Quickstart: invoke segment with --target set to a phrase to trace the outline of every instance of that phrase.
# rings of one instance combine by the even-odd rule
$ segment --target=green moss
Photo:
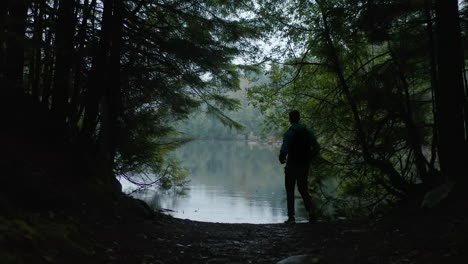
[[[43,216],[31,214],[10,220],[0,216],[0,256],[0,263],[5,264],[37,263],[52,262],[65,257],[75,256],[81,258],[92,255],[94,245],[90,242],[88,238],[82,235],[83,231],[78,227],[76,223],[67,219],[57,217],[53,219]]]

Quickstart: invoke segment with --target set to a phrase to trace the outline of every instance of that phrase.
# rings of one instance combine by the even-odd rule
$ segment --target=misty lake
[[[178,218],[209,222],[234,223],[279,223],[287,219],[286,200],[284,185],[283,167],[278,161],[277,154],[279,148],[270,146],[239,141],[215,141],[197,140],[189,143],[176,150],[174,155],[190,173],[188,178],[190,181],[182,194],[172,190],[165,191],[157,190],[148,190],[135,196],[145,201],[154,209],[167,209],[169,214]],[[296,189],[296,220],[301,221],[307,220],[305,209]]]

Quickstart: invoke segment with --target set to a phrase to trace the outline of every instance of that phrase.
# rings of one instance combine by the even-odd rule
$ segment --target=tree
[[[70,89],[70,82],[72,62],[72,51],[74,47],[75,26],[74,15],[74,2],[67,0],[59,0],[58,15],[55,33],[55,48],[56,54],[54,63],[55,67],[53,80],[52,97],[52,103],[51,110],[56,114],[59,119],[58,122],[65,123],[66,113],[68,109],[68,101]]]
[[[6,5],[7,14],[5,16],[5,30],[4,34],[7,34],[8,38],[5,42],[5,63],[3,67],[6,79],[10,86],[20,91],[22,87],[24,60],[24,51],[27,11],[30,4],[28,0],[20,0],[18,1],[6,1],[5,5]]]
[[[467,149],[465,120],[467,111],[466,106],[466,96],[463,81],[463,60],[464,62],[461,40],[461,31],[459,22],[458,5],[458,1],[442,1],[435,1],[437,36],[437,91],[435,99],[436,105],[436,112],[438,119],[438,136],[439,159],[442,173],[447,177],[457,182],[463,190],[467,185],[468,181],[466,176],[468,172],[467,161],[468,156]]]
[[[224,112],[238,108],[239,102],[228,97],[225,93],[239,88],[237,67],[232,63],[234,57],[244,52],[249,45],[249,40],[258,34],[253,21],[238,16],[240,8],[235,1],[187,1],[55,0],[2,1],[0,20],[7,22],[1,24],[0,76],[7,81],[8,90],[16,89],[22,98],[28,98],[35,102],[40,102],[43,106],[31,106],[31,115],[35,107],[48,110],[48,116],[44,120],[54,116],[57,137],[49,136],[64,144],[75,144],[90,157],[88,167],[96,168],[96,172],[102,182],[113,181],[115,174],[126,174],[130,172],[152,171],[157,174],[165,165],[165,154],[185,140],[173,140],[175,133],[170,121],[184,118],[204,103],[211,114],[230,126],[242,127]],[[12,97],[11,104],[27,104],[16,97]]]
[[[432,49],[432,5],[423,2],[381,1],[317,1],[313,2],[293,1],[286,3],[270,0],[261,2],[251,9],[265,19],[274,34],[280,32],[278,38],[287,39],[286,43],[277,47],[281,56],[271,58],[270,85],[257,86],[251,90],[251,97],[265,110],[270,111],[269,120],[277,118],[292,108],[304,110],[306,119],[313,121],[326,151],[325,156],[337,169],[331,169],[341,180],[341,191],[368,200],[372,203],[389,196],[402,198],[412,195],[421,183],[426,190],[443,182],[440,172],[447,173],[437,165],[437,149],[442,143],[434,139],[434,126],[440,133],[443,126],[438,120],[445,118],[444,123],[453,120],[438,115],[439,107],[434,108],[433,89],[437,98],[442,83],[439,79],[434,86],[436,75],[440,80],[440,53],[435,59]],[[462,115],[458,120],[458,138],[464,135]],[[450,51],[456,53],[459,60],[463,58],[454,46]],[[451,97],[464,98],[462,94],[449,93]],[[463,113],[458,101],[458,117]],[[465,147],[460,140],[460,149]],[[439,149],[440,156],[445,151]]]

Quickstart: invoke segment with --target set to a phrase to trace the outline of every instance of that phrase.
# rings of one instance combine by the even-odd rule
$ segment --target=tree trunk
[[[93,0],[89,5],[89,0],[85,0],[83,7],[83,16],[79,30],[77,34],[77,40],[76,42],[78,47],[75,55],[74,74],[74,78],[73,93],[71,97],[71,109],[72,115],[71,119],[72,124],[76,124],[80,117],[80,106],[79,108],[80,101],[79,99],[82,92],[83,72],[85,63],[84,58],[85,48],[87,36],[88,22],[92,10],[96,4],[96,0]]]
[[[432,11],[432,0],[425,0],[425,13],[427,26],[428,44],[429,63],[430,71],[430,78],[432,97],[432,110],[434,123],[432,128],[433,134],[431,145],[431,151],[430,166],[431,170],[435,170],[435,162],[437,157],[438,127],[438,123],[437,118],[435,101],[437,88],[436,89],[437,81],[436,51],[434,37]]]
[[[99,106],[101,100],[104,93],[106,75],[107,62],[110,49],[111,36],[110,31],[111,30],[113,2],[112,0],[105,0],[101,26],[100,38],[98,51],[93,60],[93,64],[86,87],[85,104],[85,112],[81,134],[82,138],[86,141],[90,139],[96,131],[95,131],[97,122]]]
[[[31,61],[32,69],[31,76],[32,74],[31,93],[34,101],[39,101],[39,97],[40,91],[39,92],[40,84],[42,63],[42,48],[43,22],[43,14],[45,7],[45,0],[41,0],[36,2],[36,9],[37,9],[34,20],[34,31],[33,42],[34,44],[33,61]]]
[[[102,114],[102,127],[99,139],[100,149],[103,160],[102,169],[103,167],[102,175],[107,182],[112,183],[115,179],[113,171],[117,140],[118,127],[118,117],[121,113],[121,94],[120,71],[121,47],[122,43],[123,11],[123,4],[122,0],[114,0],[114,13],[112,19],[111,45],[107,78],[107,84],[105,88],[105,93],[103,97]]]
[[[6,54],[5,52],[6,59],[5,72],[6,78],[10,86],[19,91],[23,91],[22,83],[23,83],[24,53],[25,33],[27,12],[29,1],[25,0],[13,0],[8,2],[10,3],[8,10],[8,22],[6,26],[6,31],[10,35],[6,42]]]
[[[44,58],[43,63],[44,67],[42,75],[43,75],[43,81],[42,90],[41,94],[42,102],[48,109],[50,106],[50,100],[51,88],[53,76],[53,64],[55,55],[54,53],[54,49],[52,48],[53,44],[53,40],[52,31],[50,27],[45,29],[46,35],[45,33]],[[48,18],[48,24],[52,24],[52,22],[56,18],[51,14]],[[58,6],[58,0],[54,0],[52,8],[54,10],[56,10]]]
[[[437,50],[437,56],[438,76],[436,88],[436,111],[437,115],[439,140],[438,145],[439,160],[442,174],[466,187],[468,174],[467,165],[468,164],[465,134],[464,119],[464,113],[465,97],[462,72],[463,68],[463,64],[461,38],[457,0],[436,0]]]
[[[6,1],[0,1],[0,36],[5,36],[5,34],[6,26],[5,28],[7,14],[8,6],[8,2]],[[6,44],[4,38],[0,39],[0,78],[3,79],[4,75],[6,72],[6,60],[5,62],[6,53],[4,47]]]
[[[67,116],[67,109],[69,94],[71,73],[73,44],[74,36],[74,1],[68,0],[61,0],[59,3],[58,16],[56,30],[56,43],[55,47],[56,53],[56,57],[54,79],[52,94],[52,111],[56,114],[60,122],[64,123]]]

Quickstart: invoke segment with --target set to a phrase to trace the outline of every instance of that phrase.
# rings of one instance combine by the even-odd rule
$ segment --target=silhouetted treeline
[[[240,127],[237,123],[224,115],[220,108],[231,110],[237,108],[239,103],[223,95],[224,91],[237,90],[239,85],[238,74],[230,61],[248,46],[248,38],[256,35],[249,21],[241,18],[233,20],[238,9],[235,1],[199,1],[85,0],[5,0],[0,5],[0,75],[4,100],[26,109],[26,104],[18,98],[27,98],[36,109],[46,109],[57,126],[57,132],[64,140],[78,145],[85,150],[105,181],[112,178],[114,172],[124,174],[130,171],[159,171],[163,165],[164,155],[180,142],[164,139],[174,132],[167,122],[185,117],[202,103],[207,105],[210,112],[224,123]]]

